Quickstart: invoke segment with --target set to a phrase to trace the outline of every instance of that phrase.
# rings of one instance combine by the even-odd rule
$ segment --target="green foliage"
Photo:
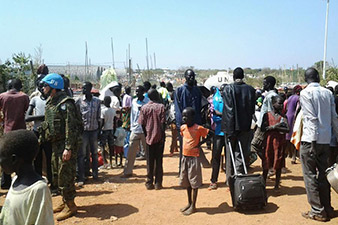
[[[311,67],[314,67],[319,73],[320,74],[324,73],[323,72],[323,60],[320,60],[322,61],[315,62],[313,66]]]
[[[336,67],[330,67],[330,68],[326,70],[326,76],[327,74],[326,80],[328,81],[332,80],[334,81],[338,81],[338,68]]]
[[[28,94],[30,94],[35,88],[35,82],[36,76],[33,72],[33,66],[31,62],[31,57],[30,55],[26,56],[24,53],[20,52],[21,53],[15,54],[12,57],[12,61],[8,60],[3,64],[0,65],[0,82],[1,82],[0,86],[1,92],[5,91],[6,89],[6,84],[8,80],[16,78],[21,80],[23,84],[23,88],[22,91]]]
[[[256,88],[256,87],[260,87],[258,88],[262,87],[263,81],[263,77],[252,78],[248,77],[247,77],[245,81],[246,81],[246,83]]]

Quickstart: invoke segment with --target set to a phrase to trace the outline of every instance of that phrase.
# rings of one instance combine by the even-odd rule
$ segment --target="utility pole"
[[[129,65],[129,84],[131,84],[131,79],[132,73],[131,64],[130,49],[130,44],[128,44],[128,57],[129,57],[128,61]]]
[[[131,85],[131,81],[132,71],[131,66],[132,68],[131,63],[131,59],[129,59],[129,85]]]
[[[112,59],[113,69],[115,69],[115,64],[114,55],[114,51],[113,38],[111,38],[111,43],[112,55]]]
[[[126,58],[125,69],[127,70],[129,64],[128,53],[128,49],[126,49]]]
[[[154,65],[155,69],[154,67],[155,70],[157,68],[156,63],[156,56],[154,51]]]
[[[92,75],[90,67],[91,67],[91,60],[89,57],[88,61],[89,59],[88,68],[88,74],[91,79],[91,75]]]
[[[130,44],[128,44],[128,59],[132,58],[130,56]]]
[[[148,57],[150,57],[151,69],[153,69],[153,63],[151,55]]]
[[[300,80],[299,67],[297,63],[297,73],[298,83],[300,83]]]
[[[326,61],[327,43],[328,27],[328,22],[329,6],[329,0],[327,0],[326,18],[325,27],[325,32],[324,47],[324,51],[323,68],[323,78],[325,81],[326,77]]]
[[[86,80],[87,73],[88,71],[86,70],[88,70],[87,66],[88,68],[88,54],[87,41],[85,43],[85,78]]]
[[[149,72],[149,63],[148,50],[148,42],[146,37],[146,57],[147,69]]]
[[[154,51],[154,62],[155,70],[157,68],[156,65],[156,56]]]

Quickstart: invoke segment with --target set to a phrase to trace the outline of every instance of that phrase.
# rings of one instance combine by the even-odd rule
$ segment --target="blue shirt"
[[[216,90],[216,91],[213,97],[213,102],[214,110],[216,110],[220,112],[221,114],[223,111],[223,100],[220,92],[217,87]],[[219,116],[214,113],[212,118],[214,122],[216,125],[215,131],[215,135],[222,136],[224,136],[224,132],[221,131],[221,127],[222,117]]]
[[[145,97],[144,98],[141,102],[138,98],[133,99],[132,104],[130,118],[130,130],[135,133],[143,133],[143,131],[142,127],[138,122],[138,120],[140,112],[140,108],[144,105],[149,102],[149,98]]]
[[[200,90],[197,86],[190,87],[189,85],[185,84],[182,86],[177,88],[177,89],[174,94],[175,111],[176,123],[178,130],[182,124],[182,113],[185,108],[190,107],[194,108],[195,112],[194,124],[195,123],[201,125],[201,106],[202,94]]]

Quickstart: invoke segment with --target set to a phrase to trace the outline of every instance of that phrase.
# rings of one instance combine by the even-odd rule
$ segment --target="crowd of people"
[[[262,162],[262,174],[265,181],[272,176],[276,176],[274,190],[279,192],[281,175],[285,166],[285,159],[289,156],[294,165],[298,158],[302,165],[304,179],[310,210],[301,214],[306,218],[322,221],[327,221],[335,216],[330,201],[330,186],[325,175],[325,170],[336,162],[338,153],[337,86],[335,90],[320,87],[318,71],[310,67],[305,73],[306,88],[296,85],[291,91],[286,87],[282,93],[275,88],[276,79],[270,75],[264,78],[262,90],[254,88],[244,82],[244,70],[238,66],[233,72],[233,83],[211,88],[207,92],[197,85],[195,72],[189,69],[184,72],[186,83],[174,90],[172,83],[161,82],[158,88],[147,81],[136,87],[134,98],[131,94],[131,87],[123,87],[119,82],[112,82],[96,96],[92,91],[93,86],[92,82],[83,82],[82,95],[74,97],[66,77],[55,73],[49,73],[47,66],[43,65],[38,69],[37,90],[29,97],[21,91],[22,83],[18,78],[8,81],[8,91],[0,95],[0,106],[3,117],[4,134],[0,141],[0,162],[2,169],[1,188],[9,191],[0,215],[0,224],[24,224],[24,220],[30,224],[54,224],[53,213],[57,213],[56,220],[64,220],[76,214],[77,208],[75,203],[76,189],[84,186],[89,177],[99,182],[100,178],[99,170],[124,167],[121,178],[127,179],[133,176],[133,170],[136,158],[145,159],[147,164],[146,189],[163,189],[163,156],[167,128],[171,131],[170,157],[179,152],[178,172],[181,186],[187,189],[188,205],[180,210],[185,215],[195,213],[198,189],[202,184],[202,167],[212,167],[209,190],[217,189],[218,176],[221,168],[226,171],[226,181],[228,185],[235,168],[238,173],[245,174],[247,167],[259,157]],[[212,158],[210,164],[201,147],[204,142],[212,143]],[[63,202],[53,208],[51,196],[61,195]],[[26,129],[26,122],[34,122],[31,132]],[[43,161],[46,168],[46,179],[42,177]],[[223,148],[225,153],[225,166],[221,166]],[[231,160],[229,148],[233,151],[234,161]],[[16,176],[11,180],[13,171]],[[30,198],[22,203],[23,198]],[[242,160],[241,153],[246,160]]]

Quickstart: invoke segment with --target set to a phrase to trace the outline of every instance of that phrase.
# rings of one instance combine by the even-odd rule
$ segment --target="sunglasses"
[[[49,85],[45,82],[43,82],[42,86],[45,87],[49,87]]]

